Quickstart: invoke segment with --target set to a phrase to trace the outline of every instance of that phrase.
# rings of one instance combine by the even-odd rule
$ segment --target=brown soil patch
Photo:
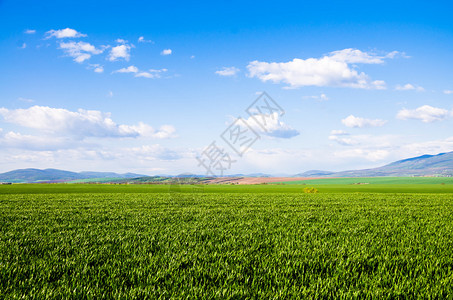
[[[316,177],[220,177],[218,178],[210,179],[204,182],[208,184],[256,184],[271,183],[289,181],[298,181],[303,180],[320,179]]]

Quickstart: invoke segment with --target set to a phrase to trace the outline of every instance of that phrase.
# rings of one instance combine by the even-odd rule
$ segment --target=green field
[[[326,185],[318,184],[320,194],[305,194],[301,192],[305,185],[209,186],[183,186],[173,190],[163,185],[22,185],[0,186],[0,298],[187,298],[335,298],[339,297],[408,298],[453,298],[453,195],[448,193],[450,184],[397,184],[407,188],[405,193],[388,193],[389,184],[378,185],[387,193],[375,193],[360,188],[371,188],[367,185]],[[347,188],[359,189],[352,194]]]
[[[323,185],[328,184],[339,184],[343,185],[358,184],[383,184],[387,185],[404,184],[421,184],[425,185],[428,184],[432,185],[441,184],[449,184],[453,185],[453,177],[357,177],[353,178],[333,178],[311,179],[305,180],[293,181],[281,182],[287,184],[314,184],[318,185],[319,184]]]
[[[200,192],[207,193],[292,193],[298,194],[306,187],[314,187],[322,193],[453,193],[453,178],[443,178],[444,180],[439,182],[437,178],[412,178],[405,178],[398,180],[394,180],[390,183],[381,181],[380,183],[372,182],[368,184],[353,184],[354,182],[365,182],[366,178],[354,179],[345,178],[347,183],[342,183],[344,178],[339,179],[319,179],[308,180],[301,182],[289,182],[270,184],[246,185],[204,185],[200,184],[192,185],[190,184],[178,186],[178,191],[184,193]],[[167,184],[122,184],[118,185],[110,184],[14,184],[12,185],[0,185],[0,194],[45,194],[49,193],[53,194],[60,193],[168,193],[175,185]],[[423,183],[419,180],[425,180]]]

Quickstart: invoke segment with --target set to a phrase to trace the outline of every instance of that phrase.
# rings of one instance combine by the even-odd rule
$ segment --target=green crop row
[[[103,298],[271,298],[275,299],[363,297],[384,298],[451,298],[453,293],[453,197],[448,194],[379,194],[211,193],[140,193],[0,194],[0,298],[66,298],[98,299]]]

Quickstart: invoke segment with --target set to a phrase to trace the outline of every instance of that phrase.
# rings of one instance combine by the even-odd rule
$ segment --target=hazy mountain
[[[397,161],[381,167],[369,169],[344,171],[331,174],[327,177],[365,177],[388,176],[423,176],[430,175],[453,176],[453,152],[446,153],[442,153],[435,155],[424,155]]]
[[[435,155],[424,155],[397,161],[381,167],[369,169],[334,172],[315,170],[308,171],[295,175],[298,177],[366,177],[389,176],[423,176],[430,175],[453,176],[453,152],[448,152]],[[0,182],[26,182],[67,181],[80,179],[101,178],[140,178],[138,177],[148,178],[149,176],[139,174],[131,173],[120,174],[111,172],[82,172],[78,173],[74,172],[55,169],[20,169],[0,174]],[[268,174],[257,173],[245,175],[241,174],[236,174],[237,177],[273,177]],[[181,176],[185,177],[205,177],[188,173]]]
[[[294,175],[293,177],[321,177],[330,175],[335,173],[336,172],[318,170],[310,170],[308,171]]]
[[[132,173],[128,173],[120,174],[112,172],[92,172],[85,171],[83,172],[77,173],[84,176],[88,176],[88,178],[130,178],[143,177],[147,175]]]
[[[130,178],[146,176],[147,175],[134,174],[132,173],[120,174],[109,172],[82,172],[78,173],[74,172],[55,169],[46,169],[42,170],[38,169],[33,169],[21,169],[15,170],[0,174],[0,182],[31,182],[54,181],[65,181],[81,179],[98,178]]]

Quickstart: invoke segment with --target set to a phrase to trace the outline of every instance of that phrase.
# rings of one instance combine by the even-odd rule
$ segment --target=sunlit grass
[[[237,297],[290,298],[354,296],[395,297],[451,297],[453,290],[453,199],[452,195],[380,194],[209,193],[89,193],[61,194],[20,194],[0,195],[0,290],[2,298],[58,298],[101,297],[225,298]]]

